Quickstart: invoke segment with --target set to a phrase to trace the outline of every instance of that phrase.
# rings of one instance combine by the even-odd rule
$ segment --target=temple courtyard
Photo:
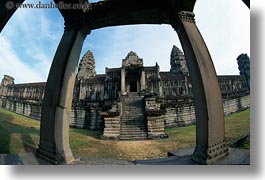
[[[195,145],[196,132],[195,125],[183,127],[168,128],[165,130],[169,138],[156,140],[131,141],[101,140],[102,131],[96,131],[70,128],[70,144],[73,154],[78,160],[72,164],[160,164],[192,164],[189,157],[192,153]],[[40,160],[34,155],[39,141],[39,136],[40,122],[2,109],[0,109],[0,164],[47,164],[47,162]],[[250,164],[249,152],[250,146],[249,136],[250,132],[250,109],[225,117],[225,139],[230,150],[230,155],[218,164]]]

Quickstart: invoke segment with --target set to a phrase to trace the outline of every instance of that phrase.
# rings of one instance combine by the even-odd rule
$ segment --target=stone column
[[[71,162],[74,159],[69,146],[69,125],[74,85],[77,67],[79,58],[84,40],[86,36],[79,30],[73,26],[73,29],[66,29],[63,35],[59,45],[56,52],[49,74],[45,89],[45,93],[42,105],[41,127],[40,130],[40,142],[38,150],[38,155],[56,164],[66,163],[67,164]]]
[[[141,90],[144,90],[145,88],[145,72],[146,71],[142,70],[141,75]]]
[[[179,11],[176,21],[172,23],[173,28],[177,31],[180,41],[184,50],[187,61],[187,63],[191,77],[192,86],[195,104],[196,120],[196,147],[193,156],[193,160],[201,164],[210,164],[222,158],[228,154],[228,149],[224,141],[224,115],[222,103],[222,97],[216,73],[210,54],[202,37],[195,23],[193,12]]]
[[[126,95],[125,84],[125,72],[124,68],[121,68],[121,93],[122,95]]]

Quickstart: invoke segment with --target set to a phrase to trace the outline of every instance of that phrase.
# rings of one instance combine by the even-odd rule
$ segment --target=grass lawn
[[[100,140],[100,135],[103,134],[99,131],[94,131],[70,128],[70,145],[73,153],[77,156],[83,156],[98,157],[122,159],[130,160],[156,158],[166,156],[168,151],[195,145],[195,127],[193,124],[192,126],[172,128],[166,129],[166,133],[169,135],[169,139],[157,140],[135,141],[116,141]],[[0,109],[0,153],[14,154],[34,151],[37,147],[39,139],[39,130],[40,122],[5,110]],[[226,141],[230,146],[240,138],[250,133],[250,109],[232,115],[225,118],[225,125]],[[249,148],[248,144],[245,148]]]

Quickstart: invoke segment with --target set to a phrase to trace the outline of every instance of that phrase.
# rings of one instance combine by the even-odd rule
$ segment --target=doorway
[[[131,80],[130,83],[130,92],[137,92],[137,81],[135,80]]]

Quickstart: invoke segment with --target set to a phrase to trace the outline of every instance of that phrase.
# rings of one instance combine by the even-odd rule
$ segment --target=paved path
[[[101,158],[85,157],[78,159],[71,164],[74,165],[196,165],[196,163],[191,160],[191,156],[194,148],[188,148],[169,152],[168,155],[170,157],[161,158],[157,159],[143,160],[130,161],[110,159]],[[0,154],[0,165],[50,165],[49,163],[39,158],[33,153],[26,153],[24,154],[13,155],[9,154]],[[217,162],[216,165],[250,165],[250,151],[241,149],[229,149],[229,155],[220,161]]]
[[[195,162],[191,160],[191,158],[194,148],[185,148],[187,149],[182,149],[174,151],[168,152],[168,157],[159,159],[143,160],[139,160],[135,161],[136,164],[151,165],[196,165],[196,163]],[[248,150],[241,149],[237,149],[231,148],[233,149],[229,149],[229,155],[223,159],[215,163],[215,165],[249,165],[250,163],[250,151]]]

